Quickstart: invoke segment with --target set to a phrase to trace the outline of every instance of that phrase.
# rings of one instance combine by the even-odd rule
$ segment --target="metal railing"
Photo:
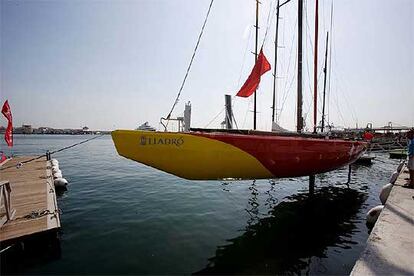
[[[16,210],[12,209],[11,198],[11,189],[9,181],[0,181],[0,207],[1,213],[0,228],[6,223],[14,218],[15,212],[15,211]]]
[[[377,142],[372,142],[370,145],[369,151],[374,152],[385,152],[394,150],[399,149],[405,149],[407,146],[405,142],[396,141],[392,141],[390,142],[381,142],[383,143]]]

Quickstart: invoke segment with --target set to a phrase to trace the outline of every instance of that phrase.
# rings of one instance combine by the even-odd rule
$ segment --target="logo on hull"
[[[178,147],[179,147],[184,144],[184,140],[183,137],[175,138],[163,138],[151,137],[141,136],[140,139],[140,144],[141,146],[152,145],[174,145]]]

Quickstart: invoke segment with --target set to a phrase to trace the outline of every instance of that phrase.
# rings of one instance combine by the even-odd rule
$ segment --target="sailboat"
[[[183,132],[128,130],[116,130],[111,133],[118,154],[127,158],[185,179],[196,180],[242,179],[261,179],[305,176],[318,174],[334,170],[354,162],[363,154],[367,146],[366,142],[337,139],[324,135],[314,133],[310,134],[303,133],[302,102],[302,85],[301,72],[302,44],[301,40],[303,0],[299,0],[299,14],[298,31],[299,35],[298,58],[298,96],[297,133],[256,131],[256,107],[254,113],[254,130],[187,129]],[[258,12],[258,1],[256,1],[256,65],[258,60],[257,48]]]

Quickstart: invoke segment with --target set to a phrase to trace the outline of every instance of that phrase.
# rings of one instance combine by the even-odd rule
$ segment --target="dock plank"
[[[10,182],[11,190],[11,198],[12,208],[16,210],[14,219],[6,223],[0,230],[0,242],[22,237],[37,233],[59,228],[60,222],[56,197],[51,171],[51,164],[44,158],[23,164],[19,169],[16,165],[34,157],[30,156],[25,157],[15,157],[2,165],[3,168],[10,167],[1,171],[0,176],[0,180],[6,180]],[[47,210],[47,214],[37,218],[30,218],[24,217],[32,212],[41,212]]]

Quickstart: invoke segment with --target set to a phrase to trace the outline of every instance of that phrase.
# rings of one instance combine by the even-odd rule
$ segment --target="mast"
[[[327,70],[327,64],[328,46],[328,42],[329,32],[327,32],[326,39],[325,57],[324,66],[324,71],[323,69],[324,75],[324,79],[323,98],[323,104],[322,115],[321,128],[321,132],[325,131],[324,130],[325,116],[325,107],[326,89]]]
[[[279,10],[280,6],[279,4],[279,0],[277,2],[276,21],[275,40],[274,45],[275,43],[275,53],[274,66],[274,70],[273,77],[274,75],[273,88],[273,96],[272,115],[272,124],[273,126],[273,122],[277,122],[277,118],[276,95],[276,82],[277,74],[276,76],[277,70],[277,64],[278,44],[278,35],[279,15]]]
[[[318,0],[315,0],[315,41],[314,60],[314,112],[313,116],[314,122],[314,127],[313,132],[316,133],[317,131],[317,74],[318,54]]]
[[[256,26],[255,24],[256,31],[255,48],[255,63],[256,63],[258,56],[258,26],[259,8],[259,0],[256,0]],[[254,130],[256,130],[256,112],[257,114],[256,107],[256,95],[257,89],[254,93]]]
[[[327,90],[328,90],[328,100],[327,117],[328,127],[329,125],[329,107],[330,91],[331,93],[330,87],[331,79],[332,73],[331,75],[332,65],[332,51],[333,45],[332,47],[333,37],[333,0],[331,3],[330,25],[330,29],[331,37],[329,51],[329,78]]]
[[[302,94],[302,27],[303,0],[299,0],[298,3],[298,66],[297,87],[297,132],[301,133],[303,128],[302,107],[303,103]]]

